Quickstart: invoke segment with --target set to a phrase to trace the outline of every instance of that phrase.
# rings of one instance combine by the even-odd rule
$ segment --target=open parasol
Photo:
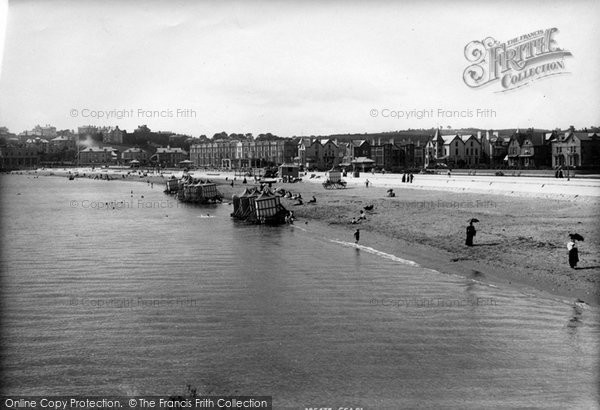
[[[471,223],[480,222],[477,218],[472,218],[469,222]]]
[[[569,234],[569,235],[572,240],[583,241],[584,241],[584,239],[580,234],[574,233],[576,234]]]

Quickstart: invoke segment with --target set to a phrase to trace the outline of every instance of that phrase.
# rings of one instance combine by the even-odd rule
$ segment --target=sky
[[[61,129],[76,129],[80,125],[116,126],[130,131],[145,123],[149,128],[198,136],[219,133],[272,133],[283,137],[390,131],[413,128],[468,127],[491,129],[536,127],[548,129],[600,125],[600,27],[595,19],[600,13],[599,1],[377,1],[164,1],[81,1],[29,0],[0,2],[0,125],[18,133],[46,123]],[[554,45],[573,54],[562,58],[561,72],[505,92],[499,81],[473,89],[464,82],[463,71],[471,64],[464,55],[467,44],[490,37],[502,43],[520,36],[555,27]]]

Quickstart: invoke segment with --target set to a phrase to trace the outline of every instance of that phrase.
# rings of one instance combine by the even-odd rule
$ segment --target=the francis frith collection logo
[[[522,35],[505,42],[500,42],[491,37],[485,39],[481,41],[476,40],[467,44],[464,51],[465,57],[471,64],[464,70],[463,77],[465,84],[472,88],[478,88],[496,83],[500,84],[502,92],[518,88],[545,77],[567,73],[564,58],[572,55],[570,52],[558,47],[554,35],[558,32],[558,28],[550,28]]]

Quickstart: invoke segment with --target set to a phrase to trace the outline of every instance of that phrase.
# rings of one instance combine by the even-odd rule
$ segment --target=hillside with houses
[[[117,166],[187,167],[237,169],[268,167],[284,164],[294,164],[306,170],[327,170],[338,167],[349,170],[398,172],[430,168],[467,169],[554,169],[565,168],[583,170],[600,170],[600,129],[595,128],[577,130],[573,127],[565,130],[521,129],[488,130],[470,129],[429,129],[393,131],[376,133],[281,137],[268,133],[255,136],[250,133],[218,133],[209,138],[203,135],[197,137],[166,131],[153,131],[143,124],[130,133],[115,126],[81,126],[76,130],[59,130],[50,125],[38,126],[14,135],[5,127],[0,127],[0,168],[5,170],[46,166]]]

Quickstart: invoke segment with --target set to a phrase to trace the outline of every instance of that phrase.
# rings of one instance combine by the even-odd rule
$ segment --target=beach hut
[[[291,181],[291,182],[296,181],[299,177],[299,166],[292,164],[281,164],[278,169],[278,175],[284,182]]]
[[[279,218],[283,220],[285,215],[281,211],[285,211],[280,202],[280,197],[274,195],[267,191],[263,191],[254,201],[257,220],[263,223],[278,223]]]
[[[166,192],[170,193],[174,193],[178,191],[179,187],[179,180],[174,178],[170,179],[169,178],[166,182]]]
[[[255,213],[255,205],[254,201],[258,196],[257,192],[253,189],[254,190],[245,189],[243,193],[240,196],[240,205],[239,212],[235,212],[234,208],[234,216],[241,219],[254,219]]]
[[[220,194],[217,190],[217,185],[213,183],[203,183],[205,184],[200,184],[201,188],[201,197],[205,200],[209,200],[216,199],[220,198]]]

